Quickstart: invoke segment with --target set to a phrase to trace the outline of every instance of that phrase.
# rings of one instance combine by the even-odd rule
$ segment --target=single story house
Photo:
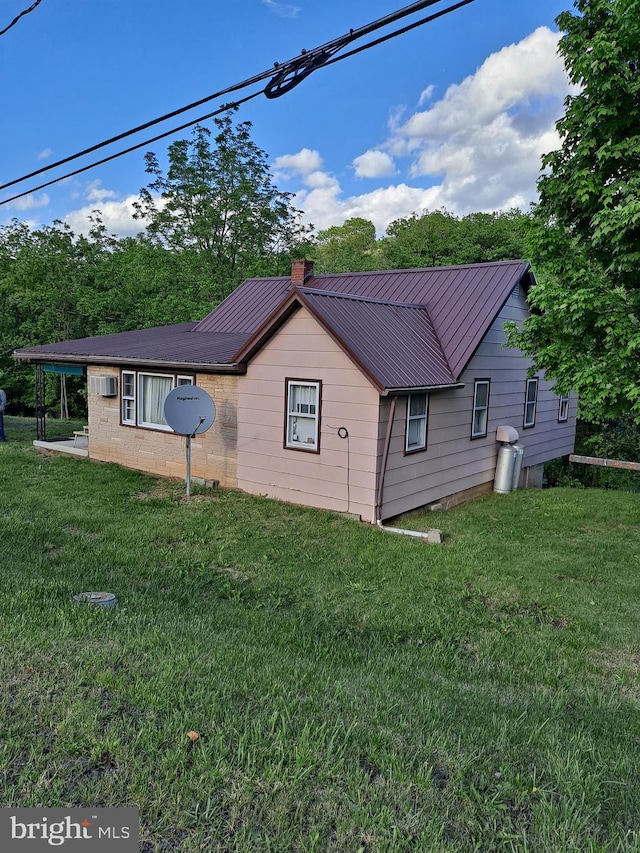
[[[573,451],[577,400],[574,394],[559,397],[541,374],[529,376],[530,361],[518,350],[505,347],[505,321],[522,321],[528,314],[526,294],[534,279],[529,263],[520,260],[436,268],[314,275],[311,261],[293,261],[291,276],[247,280],[201,321],[22,348],[13,355],[33,362],[86,367],[88,384],[88,456],[157,474],[185,478],[184,438],[173,433],[163,418],[163,399],[178,384],[196,384],[210,393],[218,415],[210,430],[191,439],[192,477],[294,503],[347,513],[375,523],[428,504],[454,504],[492,489],[498,451],[497,427],[512,426],[524,451],[521,485],[541,485],[543,463]]]

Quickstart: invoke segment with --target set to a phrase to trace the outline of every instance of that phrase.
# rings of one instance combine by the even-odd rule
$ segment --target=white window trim
[[[133,371],[126,371],[122,370],[121,387],[121,419],[123,424],[130,425],[136,425],[137,403],[136,396],[137,382],[136,373]],[[130,418],[125,417],[125,401],[133,403],[132,410],[134,415]],[[133,395],[126,395],[125,390],[126,384],[125,377],[130,377],[133,389]]]
[[[487,436],[488,432],[488,418],[490,395],[490,379],[480,379],[474,381],[474,390],[472,416],[471,433],[471,438],[483,438]],[[485,416],[484,431],[475,431],[476,412],[484,412]],[[478,398],[478,390],[481,385],[487,385],[486,405],[479,406],[477,402]]]
[[[138,426],[142,428],[171,432],[173,431],[168,424],[164,424],[144,421],[142,414],[143,410],[144,396],[142,392],[143,385],[142,380],[146,377],[157,377],[171,380],[171,391],[175,386],[175,376],[170,374],[152,372],[150,371],[139,371],[137,374],[137,396],[138,400],[137,415]]]
[[[429,395],[425,392],[419,392],[414,394],[409,394],[407,398],[407,408],[405,438],[405,453],[412,453],[426,449],[427,445],[428,418],[429,400]],[[409,446],[410,423],[416,422],[420,421],[424,423],[424,432],[423,430],[424,439],[422,443],[413,446]],[[414,415],[410,415],[411,407],[411,401],[412,397],[424,397],[425,401],[425,410],[424,414]]]
[[[151,376],[156,376],[171,380],[171,389],[179,385],[195,385],[195,377],[191,374],[179,374],[168,372],[150,371],[121,370],[120,416],[122,425],[131,427],[172,432],[171,428],[167,425],[163,424],[149,423],[142,420],[142,410],[143,396],[141,392],[142,383],[140,377]],[[126,383],[126,377],[132,377],[133,395],[125,395],[124,391]],[[128,401],[133,403],[133,417],[125,418],[125,403]]]
[[[532,428],[535,426],[536,420],[538,392],[538,384],[539,380],[536,376],[535,378],[527,379],[525,391],[525,402],[523,420],[523,428]],[[530,387],[535,389],[534,394],[532,399],[530,399],[529,391]]]
[[[319,453],[320,420],[321,381],[286,379],[286,411],[285,434],[285,448],[300,450]],[[306,387],[315,389],[316,404],[309,404],[316,409],[312,412],[299,412],[291,410],[292,391],[293,387]],[[312,421],[313,427],[312,442],[301,442],[293,439],[294,432],[298,417],[307,422]]]
[[[566,423],[569,419],[569,395],[562,395],[559,397],[558,420],[559,423]]]

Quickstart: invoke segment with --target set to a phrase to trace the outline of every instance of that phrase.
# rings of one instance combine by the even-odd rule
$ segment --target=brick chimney
[[[314,262],[309,260],[300,259],[292,260],[291,269],[291,282],[293,286],[298,286],[303,285],[307,280],[313,276],[313,270]]]

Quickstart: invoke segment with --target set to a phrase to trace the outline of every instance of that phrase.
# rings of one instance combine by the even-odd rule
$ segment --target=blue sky
[[[257,98],[240,108],[237,119],[252,121],[254,142],[267,153],[278,189],[296,193],[295,204],[317,228],[325,228],[357,215],[373,220],[380,234],[391,220],[424,210],[446,208],[456,214],[527,207],[534,199],[541,154],[559,145],[554,127],[569,87],[556,50],[558,35],[553,19],[572,6],[571,0],[475,0],[471,4],[379,46],[318,71],[280,99]],[[43,0],[0,38],[0,115],[0,180],[2,184],[249,77],[326,42],[409,5],[399,0],[64,0]],[[35,227],[63,218],[77,232],[86,229],[90,211],[99,208],[110,231],[123,236],[141,230],[131,217],[132,201],[149,180],[144,171],[144,148],[0,207],[0,226],[15,217]],[[75,163],[0,192],[0,201],[217,108],[225,97]],[[0,31],[34,1],[0,0]],[[188,130],[149,146],[164,164],[168,144],[189,134]],[[398,27],[450,5],[442,1],[429,10],[405,19]]]

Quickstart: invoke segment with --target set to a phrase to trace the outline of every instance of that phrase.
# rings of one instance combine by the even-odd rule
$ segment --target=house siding
[[[470,490],[476,493],[484,486],[489,490],[492,486],[499,445],[496,440],[496,429],[502,425],[512,425],[519,433],[519,444],[525,448],[523,468],[528,469],[573,451],[577,397],[570,395],[569,421],[558,424],[558,395],[551,390],[552,385],[540,375],[536,421],[534,428],[523,429],[526,378],[531,361],[518,350],[502,348],[506,338],[503,325],[508,321],[522,322],[528,314],[523,292],[517,287],[484,337],[459,380],[465,385],[462,389],[434,392],[430,395],[427,449],[420,453],[404,455],[404,443],[406,416],[406,396],[400,400],[396,409],[389,455],[384,481],[382,517],[386,519],[430,503],[444,501],[450,496]],[[475,379],[491,379],[487,436],[471,440],[471,425]]]
[[[380,398],[378,393],[353,363],[306,310],[302,307],[250,362],[245,376],[238,377],[238,486],[245,491],[294,503],[353,514],[374,522]],[[319,454],[284,447],[285,427],[285,383],[287,379],[322,381]],[[345,428],[349,437],[342,438],[337,432]]]
[[[172,433],[122,425],[120,421],[120,388],[117,397],[104,397],[88,393],[89,457],[98,461],[115,463],[152,474],[184,479],[186,472],[185,438]],[[205,374],[198,373],[195,383],[209,393],[216,405],[216,418],[210,430],[191,439],[191,470],[193,479],[217,480],[223,486],[236,487],[237,399],[237,376]],[[88,387],[92,375],[117,375],[120,387],[120,371],[116,368],[88,367]]]

